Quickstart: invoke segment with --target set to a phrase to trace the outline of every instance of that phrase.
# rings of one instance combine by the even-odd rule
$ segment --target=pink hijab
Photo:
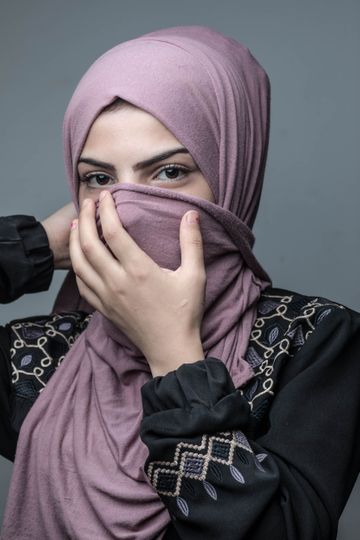
[[[254,376],[251,368],[244,359],[260,293],[271,281],[252,253],[254,238],[251,230],[259,203],[268,144],[270,90],[267,75],[248,50],[238,42],[206,27],[192,26],[163,29],[120,44],[104,54],[89,68],[77,87],[66,112],[64,124],[65,161],[73,199],[77,203],[77,162],[91,125],[101,110],[119,96],[157,117],[190,152],[213,191],[215,203],[166,189],[122,183],[112,189],[122,223],[140,247],[161,266],[175,270],[180,264],[179,227],[181,218],[187,210],[195,208],[200,214],[207,279],[204,314],[201,334],[205,355],[215,357],[225,363],[237,388]],[[2,539],[76,538],[127,539],[146,540],[162,538],[170,519],[167,510],[147,479],[143,467],[149,452],[138,435],[142,418],[141,388],[152,376],[145,357],[124,334],[96,311],[87,328],[77,340],[31,409],[21,428],[2,531]],[[80,302],[71,273],[58,298],[57,306],[73,310]]]

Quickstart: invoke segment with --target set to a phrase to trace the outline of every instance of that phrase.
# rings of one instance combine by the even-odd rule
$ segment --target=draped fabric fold
[[[103,108],[119,97],[148,112],[161,121],[190,152],[214,194],[215,203],[172,190],[135,184],[117,184],[111,189],[122,224],[139,246],[160,266],[174,270],[180,265],[179,225],[184,212],[194,208],[199,211],[207,279],[201,336],[205,355],[217,358],[226,365],[237,388],[253,377],[252,369],[244,358],[260,294],[271,282],[252,252],[254,238],[251,230],[259,203],[268,146],[270,90],[267,75],[246,47],[214,30],[198,26],[163,29],[120,44],[104,54],[90,67],[75,90],[65,115],[63,131],[66,169],[74,202],[78,205],[77,162],[91,125]],[[142,416],[141,388],[151,377],[150,369],[141,351],[118,328],[96,311],[88,326],[72,347],[31,409],[21,428],[1,536],[3,540],[23,538],[109,538],[146,540],[162,537],[170,520],[168,512],[148,481],[143,468],[148,452],[139,435]],[[69,274],[56,301],[55,311],[83,307],[73,275]]]

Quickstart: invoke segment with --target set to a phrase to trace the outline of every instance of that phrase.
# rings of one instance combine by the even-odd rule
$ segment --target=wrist
[[[71,262],[69,254],[69,243],[59,242],[57,238],[57,231],[52,229],[51,225],[46,218],[45,220],[41,222],[41,223],[46,233],[48,241],[49,247],[53,255],[54,267],[56,269],[67,269],[71,267]]]
[[[194,363],[204,359],[204,350],[200,338],[188,340],[182,340],[179,344],[173,343],[170,351],[163,349],[149,355],[145,355],[150,367],[151,371],[153,377],[165,375],[171,371],[175,371],[179,367],[184,364]]]

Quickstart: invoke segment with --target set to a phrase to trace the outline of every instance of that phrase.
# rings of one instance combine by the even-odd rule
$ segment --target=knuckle
[[[112,275],[109,275],[106,281],[106,285],[104,284],[101,296],[108,299],[108,303],[112,304],[116,298],[121,298],[125,295],[126,291],[125,284],[123,280],[123,276],[118,274],[116,276]]]
[[[92,253],[92,247],[91,242],[87,241],[84,241],[81,246],[82,250],[84,254],[88,255]]]
[[[115,298],[120,298],[124,296],[124,290],[122,286],[118,283],[111,281],[108,285],[110,293],[112,300]],[[111,299],[110,302],[111,303],[112,303]]]
[[[115,228],[113,227],[107,227],[103,229],[104,239],[105,237],[106,241],[110,241],[110,242],[116,238],[117,232]]]
[[[128,275],[132,279],[142,279],[149,275],[149,269],[144,261],[136,255],[129,252],[126,258],[126,265],[124,265],[124,275]]]
[[[149,273],[148,269],[144,268],[141,264],[134,262],[129,266],[129,272],[135,280],[141,282],[145,281],[148,277]]]

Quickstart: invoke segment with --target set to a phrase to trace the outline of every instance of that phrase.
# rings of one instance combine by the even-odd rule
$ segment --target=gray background
[[[359,109],[360,81],[358,65],[360,44],[359,21],[360,3],[355,0],[306,0],[188,1],[79,1],[1,0],[0,23],[0,115],[1,120],[0,171],[1,184],[0,215],[22,213],[34,215],[41,219],[68,201],[69,195],[64,177],[61,142],[61,124],[64,111],[76,84],[88,66],[102,53],[117,43],[158,28],[186,24],[206,24],[245,43],[268,72],[272,85],[272,119],[269,155],[263,196],[255,229],[257,240],[255,252],[272,277],[274,284],[308,294],[323,295],[360,311],[359,198]],[[49,292],[25,297],[1,308],[0,324],[13,318],[48,312],[64,273],[59,271]],[[360,490],[356,485],[341,520],[338,539],[350,540],[359,538],[360,513],[357,509]],[[5,503],[12,465],[0,457],[1,490],[0,511]]]

